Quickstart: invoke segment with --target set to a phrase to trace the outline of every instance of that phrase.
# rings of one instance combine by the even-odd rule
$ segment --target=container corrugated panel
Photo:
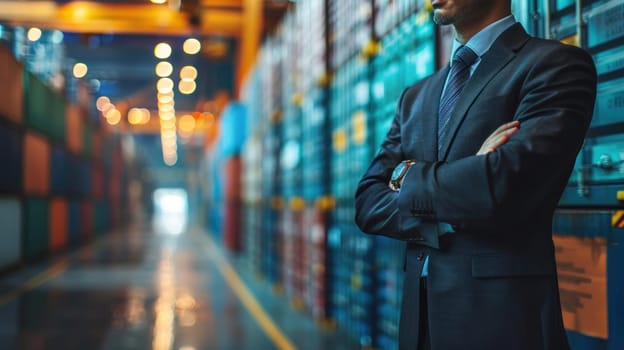
[[[110,225],[109,225],[111,229],[116,229],[120,227],[121,225],[121,217],[122,217],[121,213],[123,210],[120,202],[116,200],[110,200],[109,211]]]
[[[67,120],[66,124],[67,146],[70,151],[75,154],[80,154],[82,150],[83,142],[83,116],[80,108],[76,105],[68,104],[66,107],[66,116]]]
[[[377,318],[376,325],[379,333],[378,340],[378,347],[386,349],[391,348],[397,348],[398,344],[398,331],[403,282],[404,275],[403,270],[403,257],[406,243],[380,236],[376,238],[376,250],[375,254],[377,270],[377,312]]]
[[[224,217],[224,223],[223,227],[224,241],[225,245],[231,250],[236,251],[240,250],[242,246],[241,230],[240,223],[242,218],[241,205],[241,185],[242,163],[240,157],[236,156],[226,160],[224,166],[225,198]]]
[[[317,198],[330,193],[330,181],[329,177],[330,171],[331,141],[330,135],[329,114],[327,106],[327,90],[318,88],[310,92],[309,96],[303,106],[302,149],[302,177],[303,187],[302,194],[304,199],[308,201],[313,201]]]
[[[331,268],[332,274],[330,278],[332,286],[331,298],[332,302],[332,313],[341,327],[345,328],[352,336],[359,340],[362,346],[374,346],[376,341],[377,329],[374,322],[377,318],[376,299],[375,252],[374,240],[361,232],[350,220],[342,222],[333,219],[334,225],[330,230],[328,239],[331,255]],[[344,212],[350,211],[345,208]]]
[[[87,240],[93,237],[95,225],[94,224],[94,213],[93,206],[92,202],[88,200],[85,200],[80,203],[80,215],[81,219],[80,226],[80,230],[81,240]]]
[[[238,251],[242,248],[241,227],[241,206],[240,201],[230,199],[232,200],[226,200],[224,207],[223,234],[224,245],[232,251]]]
[[[242,166],[242,162],[240,157],[236,156],[236,157],[229,158],[224,161],[223,170],[223,176],[225,184],[225,191],[224,195],[226,199],[239,200],[241,199],[241,186]]]
[[[280,171],[282,175],[282,193],[285,199],[289,199],[296,196],[300,196],[302,191],[302,165],[301,128],[301,113],[300,108],[289,108],[285,114],[283,125],[283,138],[284,142],[279,155]]]
[[[49,112],[48,118],[50,119],[49,124],[49,128],[46,133],[48,135],[57,142],[64,144],[66,143],[65,137],[66,133],[65,103],[63,96],[55,92],[50,91],[51,96],[49,98],[50,106],[48,106]]]
[[[48,200],[41,198],[27,198],[24,202],[24,225],[23,248],[23,256],[26,260],[30,260],[38,258],[48,252],[49,243],[49,205]]]
[[[246,137],[246,123],[247,115],[246,106],[241,103],[231,103],[224,109],[221,121],[220,152],[223,157],[228,157],[241,154],[240,153]]]
[[[101,128],[99,129],[93,129],[92,136],[92,156],[94,159],[101,160],[102,156],[103,148],[103,133]]]
[[[94,198],[99,199],[104,196],[104,175],[100,166],[94,165],[92,167],[92,171],[91,184],[92,188],[91,193]]]
[[[90,162],[79,158],[78,166],[79,184],[79,191],[80,195],[84,196],[88,196],[92,194],[92,166]]]
[[[358,53],[370,42],[373,32],[372,24],[373,2],[370,0],[333,0],[329,2],[328,11],[328,19],[330,27],[330,37],[334,38],[334,43],[331,60],[333,67],[339,67],[346,61]]]
[[[3,166],[3,170],[0,173],[0,192],[18,193],[22,187],[22,150],[23,144],[21,134],[16,130],[0,125],[0,148],[3,152],[0,152],[0,162]]]
[[[612,43],[616,43],[624,37],[624,28],[623,24],[624,4],[620,1],[603,1],[597,3],[595,7],[586,13],[584,19],[587,24],[587,41],[588,47],[592,50]]]
[[[81,220],[82,222],[81,213],[81,205],[80,201],[76,200],[72,200],[69,202],[68,213],[68,240],[69,244],[75,244],[81,242]]]
[[[23,67],[13,56],[9,50],[0,44],[0,79],[6,87],[11,87],[4,89],[0,97],[0,117],[8,119],[16,123],[21,123],[23,119]]]
[[[67,182],[66,186],[66,190],[68,195],[76,197],[81,195],[80,186],[80,174],[79,169],[81,160],[77,155],[67,154],[65,159],[66,167],[67,165],[66,176]]]
[[[262,245],[262,208],[260,203],[245,203],[245,221],[244,230],[246,233],[246,251],[250,259],[252,270],[257,273],[262,273],[262,258],[263,254]]]
[[[50,115],[50,107],[53,103],[51,90],[47,86],[31,73],[25,71],[24,76],[24,105],[25,121],[26,125],[44,134],[49,135],[49,133],[53,128]]]
[[[108,201],[100,200],[95,202],[93,217],[94,221],[94,230],[96,234],[102,234],[106,232],[109,228],[110,223],[109,216],[109,205]]]
[[[24,137],[23,160],[23,185],[25,193],[30,194],[46,195],[49,193],[50,179],[50,148],[46,139],[32,133],[26,132]]]
[[[67,193],[67,188],[69,184],[68,172],[72,170],[68,166],[67,160],[67,156],[66,151],[62,148],[55,146],[52,149],[50,166],[51,166],[50,172],[51,176],[50,181],[50,191],[54,194],[59,195],[63,195]]]
[[[283,235],[279,226],[280,218],[280,211],[271,208],[270,205],[266,205],[263,209],[262,224],[262,249],[263,253],[262,268],[262,272],[269,282],[273,283],[275,285],[281,284],[283,280],[280,268],[283,258],[282,254],[283,240]]]
[[[310,205],[306,208],[304,220],[304,226],[306,230],[306,253],[307,281],[305,282],[306,288],[306,302],[314,318],[321,321],[330,319],[329,296],[330,289],[328,281],[329,265],[329,255],[327,249],[327,232],[329,215],[326,209],[322,208],[318,205]]]
[[[93,143],[92,136],[93,138],[92,129],[90,125],[85,123],[83,126],[82,133],[82,153],[87,157],[91,157],[93,153]]]
[[[624,307],[624,283],[619,268],[624,262],[623,236],[624,230],[624,212],[617,210],[598,210],[566,209],[556,211],[553,227],[557,254],[558,272],[566,327],[568,327],[568,338],[573,349],[588,350],[598,349],[605,350],[618,350],[624,346],[624,334],[620,331],[624,325],[624,315],[618,311]]]
[[[277,224],[281,226],[281,230],[283,233],[283,259],[280,267],[283,278],[283,284],[286,292],[289,297],[293,297],[297,295],[297,290],[295,273],[296,264],[295,260],[297,251],[296,244],[297,242],[294,213],[290,210],[286,209],[282,211],[281,220],[282,221]]]
[[[22,206],[20,201],[18,198],[8,197],[0,198],[0,221],[2,224],[2,233],[0,236],[0,270],[7,267],[12,266],[20,262],[21,258],[22,226]]]
[[[49,209],[49,220],[50,224],[49,239],[49,247],[50,251],[57,251],[66,247],[68,241],[69,221],[69,207],[66,199],[60,198],[54,198],[50,200]]]

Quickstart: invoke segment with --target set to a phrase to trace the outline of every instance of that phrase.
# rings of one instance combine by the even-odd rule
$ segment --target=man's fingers
[[[492,134],[492,136],[502,133],[508,130],[513,128],[517,128],[519,126],[519,122],[517,121],[511,121],[513,122],[506,123],[498,127]]]

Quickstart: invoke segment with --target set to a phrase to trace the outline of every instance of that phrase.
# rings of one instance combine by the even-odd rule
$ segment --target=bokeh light
[[[194,38],[188,38],[183,44],[183,50],[186,54],[193,55],[199,53],[201,49],[201,44],[199,40]]]
[[[172,64],[166,61],[162,61],[157,64],[155,68],[155,72],[158,77],[168,77],[172,74],[173,70],[173,68]]]
[[[75,78],[82,78],[87,75],[88,69],[88,68],[86,64],[82,63],[75,63],[73,67],[73,74]]]
[[[197,78],[198,72],[196,68],[192,66],[184,66],[180,71],[180,78],[183,80],[194,80]]]
[[[170,45],[166,43],[160,43],[156,45],[154,49],[154,56],[160,59],[164,59],[169,58],[172,52],[172,49]]]
[[[41,37],[42,36],[42,32],[41,29],[35,27],[28,29],[27,36],[28,40],[32,42],[38,41]]]
[[[178,88],[181,94],[191,94],[195,91],[196,87],[196,85],[195,81],[191,80],[181,80],[179,83]]]

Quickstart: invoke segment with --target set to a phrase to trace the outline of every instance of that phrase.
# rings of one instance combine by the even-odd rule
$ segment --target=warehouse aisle
[[[116,349],[173,349],[178,350],[223,349],[347,349],[356,347],[336,331],[323,330],[305,313],[295,311],[285,297],[276,295],[267,283],[259,280],[250,273],[247,261],[227,255],[205,233],[192,230],[176,235],[161,225],[136,225],[130,229],[105,236],[74,253],[59,257],[43,266],[29,268],[0,277],[0,349]]]

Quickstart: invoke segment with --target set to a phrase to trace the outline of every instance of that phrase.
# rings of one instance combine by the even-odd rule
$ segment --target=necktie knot
[[[467,46],[463,45],[457,49],[457,50],[453,58],[453,63],[460,63],[466,66],[467,67],[471,66],[476,61],[478,57],[474,51]]]

